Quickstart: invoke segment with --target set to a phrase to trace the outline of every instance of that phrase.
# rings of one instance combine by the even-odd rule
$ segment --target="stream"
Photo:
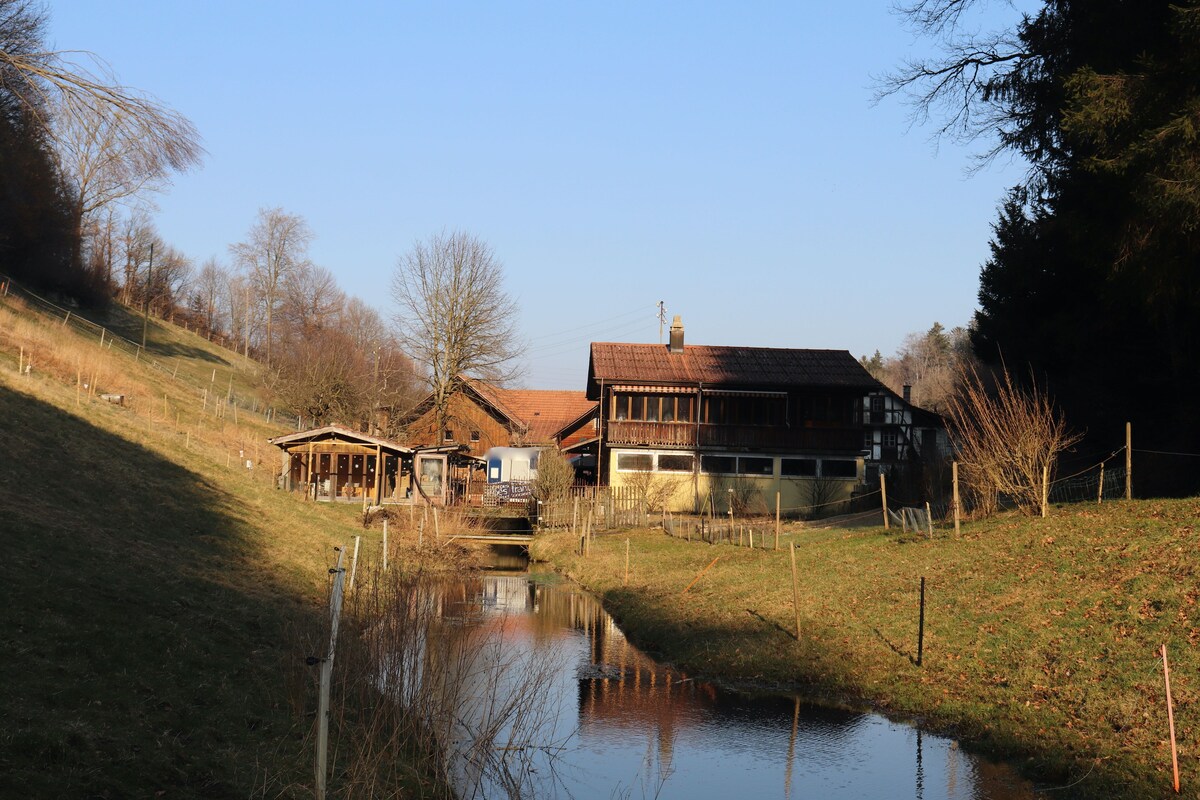
[[[441,704],[454,710],[440,716],[451,782],[460,798],[664,798],[914,798],[918,800],[1014,800],[1035,797],[1032,786],[1008,767],[964,751],[956,742],[864,710],[823,705],[796,695],[752,695],[728,690],[659,664],[634,648],[594,596],[556,576],[505,570],[434,588],[427,600],[437,620],[419,659],[422,664],[453,662],[453,667],[438,666],[437,686],[453,690]]]

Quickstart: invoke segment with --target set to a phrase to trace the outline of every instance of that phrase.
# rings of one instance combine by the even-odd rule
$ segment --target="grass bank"
[[[311,797],[317,671],[304,658],[322,652],[327,630],[328,569],[336,560],[335,548],[361,536],[360,570],[380,560],[381,530],[365,530],[356,506],[306,503],[273,487],[278,456],[264,439],[282,432],[260,413],[213,402],[213,397],[254,391],[253,365],[167,324],[151,324],[147,351],[175,358],[170,370],[110,347],[9,297],[0,304],[0,536],[5,552],[4,602],[0,604],[0,706],[0,797]],[[356,677],[345,673],[350,657],[336,663],[330,787],[334,796],[363,796],[361,779],[370,782],[374,796],[442,797],[442,787],[430,782],[419,752],[366,777],[353,759],[372,730],[367,702],[337,692]],[[415,533],[393,523],[391,569],[435,569],[440,556],[415,546]],[[104,391],[125,395],[124,406],[100,400]]]
[[[776,552],[688,542],[652,530],[600,536],[583,559],[571,534],[544,534],[534,552],[598,594],[634,642],[694,674],[737,683],[798,686],[867,702],[887,712],[917,718],[1013,762],[1045,783],[1066,786],[1056,797],[1173,797],[1160,645],[1168,645],[1184,792],[1200,792],[1200,706],[1197,702],[1200,630],[1196,537],[1200,500],[1084,504],[1055,508],[1049,520],[1007,516],[966,525],[961,539],[915,537],[876,529],[791,531]],[[920,577],[926,577],[927,602],[922,667],[916,665]],[[787,543],[795,542],[799,579],[800,635],[797,639]],[[624,584],[627,538],[631,565],[628,585]],[[685,593],[685,589],[715,558],[719,560]]]

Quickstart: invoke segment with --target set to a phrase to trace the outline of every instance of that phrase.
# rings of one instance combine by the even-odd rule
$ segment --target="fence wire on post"
[[[331,623],[329,645],[325,657],[319,660],[321,665],[315,774],[315,793],[317,800],[325,800],[327,773],[329,712],[329,700],[332,677],[332,669],[339,626],[343,595],[343,584],[345,571],[343,567],[344,547],[339,547],[337,565],[328,571],[334,576],[330,600],[330,619]]]

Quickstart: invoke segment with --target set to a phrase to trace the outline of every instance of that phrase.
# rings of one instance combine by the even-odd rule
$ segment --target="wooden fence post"
[[[328,651],[324,658],[320,660],[321,667],[319,697],[316,766],[316,800],[323,800],[326,796],[329,708],[329,700],[333,663],[341,611],[342,602],[344,571],[342,564],[344,550],[340,547],[337,566],[329,571],[335,576],[330,601],[330,613],[331,625]]]
[[[955,538],[960,538],[960,499],[957,460],[952,463],[952,472],[953,490],[952,501],[953,509]]]
[[[775,532],[774,549],[779,550],[780,526],[781,498],[781,494],[778,490],[776,493],[775,526]]]
[[[890,524],[888,512],[886,489],[886,475],[881,472],[880,475],[880,479],[882,506],[883,520],[885,529],[890,529]]]
[[[630,561],[630,540],[627,536],[626,543],[624,585],[628,585]]]
[[[931,506],[928,501],[924,504],[926,505],[927,519],[928,535],[931,540],[933,537],[933,530],[932,519]]]
[[[1126,422],[1126,437],[1125,454],[1126,458],[1125,473],[1125,500],[1132,500],[1132,459],[1131,436],[1131,422]]]
[[[1099,482],[1097,504],[1102,504],[1104,483],[1104,462],[1101,462],[1099,472]]]
[[[1174,780],[1174,790],[1177,795],[1180,791],[1179,773],[1175,730],[1173,715],[1173,707],[1170,684],[1166,645],[1162,644],[1161,648],[1165,685],[1172,761]]]
[[[1041,512],[1042,519],[1048,517],[1048,464],[1044,464],[1042,472]]]
[[[355,536],[355,543],[349,583],[349,590],[353,590],[355,582],[357,563],[361,540],[361,536]]]

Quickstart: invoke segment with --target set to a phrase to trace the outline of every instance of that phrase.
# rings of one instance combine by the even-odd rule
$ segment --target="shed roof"
[[[365,434],[339,425],[330,425],[319,428],[311,429],[268,439],[268,443],[284,448],[289,445],[322,441],[345,441],[355,443],[369,444],[379,446],[396,453],[411,454],[414,449],[390,440]]]
[[[869,390],[878,387],[878,383],[847,350],[836,350],[687,345],[681,352],[671,353],[666,345],[622,343],[591,343],[587,396],[592,399],[599,398],[599,382],[647,385],[726,387],[813,387]]]

